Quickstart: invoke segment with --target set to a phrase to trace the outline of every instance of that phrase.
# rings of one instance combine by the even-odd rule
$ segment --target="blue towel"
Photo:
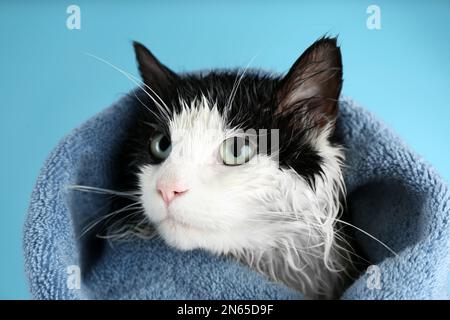
[[[33,192],[24,230],[25,266],[32,296],[37,299],[302,299],[302,294],[268,280],[244,266],[225,258],[215,256],[201,250],[182,252],[168,247],[159,239],[146,240],[136,239],[104,245],[92,235],[78,236],[85,224],[100,214],[101,209],[108,206],[109,199],[101,196],[67,190],[66,185],[81,184],[107,188],[113,186],[114,159],[136,106],[130,96],[125,98],[86,122],[63,139],[48,158],[40,174]],[[381,245],[363,233],[355,232],[355,238],[362,252],[375,265],[360,275],[342,295],[342,299],[439,299],[448,297],[447,279],[450,267],[450,193],[448,187],[431,166],[413,152],[389,129],[372,115],[348,99],[341,99],[337,132],[345,143],[347,156],[345,175],[348,196],[347,201],[351,222],[384,242],[399,255],[394,256]],[[77,282],[78,271],[81,272],[81,284]]]

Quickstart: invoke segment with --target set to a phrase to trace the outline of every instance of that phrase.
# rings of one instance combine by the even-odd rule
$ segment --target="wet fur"
[[[342,233],[338,221],[342,213],[342,201],[345,197],[342,169],[344,153],[334,134],[335,119],[338,115],[337,102],[342,84],[342,69],[340,53],[335,39],[324,38],[319,40],[304,53],[285,77],[260,71],[226,70],[214,70],[206,73],[176,74],[163,65],[140,44],[135,44],[138,62],[144,83],[132,96],[135,100],[136,122],[131,126],[123,154],[123,172],[119,174],[119,185],[125,190],[139,190],[144,215],[153,227],[170,245],[183,250],[202,248],[218,254],[228,255],[270,278],[302,292],[309,298],[335,298],[344,286],[352,265],[351,249]],[[251,208],[250,213],[236,192],[235,198],[224,198],[220,205],[226,206],[228,202],[236,202],[235,218],[220,207],[214,221],[209,221],[212,212],[206,212],[205,200],[218,196],[205,194],[202,201],[192,202],[198,212],[186,211],[182,219],[192,217],[196,223],[199,215],[204,215],[204,225],[219,228],[221,222],[229,222],[232,228],[223,223],[223,231],[202,235],[188,234],[193,232],[160,225],[162,210],[153,189],[155,178],[165,174],[182,175],[177,167],[190,166],[189,157],[175,165],[155,163],[148,151],[149,138],[156,129],[170,135],[179,128],[202,131],[194,126],[209,118],[211,126],[223,127],[224,137],[230,129],[279,129],[280,136],[279,165],[268,156],[258,165],[241,168],[236,183],[247,196]],[[198,146],[206,146],[212,142],[198,134],[195,138],[183,137],[181,148],[192,143],[193,149],[183,150],[187,155]],[[120,228],[128,232],[137,220],[130,220]],[[224,172],[221,178],[227,177],[227,171],[236,169],[218,168]],[[200,175],[204,172],[193,167],[192,171]],[[241,215],[248,215],[248,222]]]

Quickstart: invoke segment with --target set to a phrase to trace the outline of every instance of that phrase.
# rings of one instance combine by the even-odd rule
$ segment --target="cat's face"
[[[164,66],[143,46],[134,44],[141,73],[145,84],[137,97],[142,104],[141,122],[136,130],[136,154],[134,162],[138,172],[138,184],[141,195],[140,200],[146,215],[163,238],[171,245],[180,249],[204,248],[219,253],[235,252],[246,249],[276,246],[288,224],[294,220],[303,223],[306,231],[310,221],[327,219],[329,202],[339,199],[341,175],[340,169],[341,151],[328,140],[333,131],[342,79],[340,52],[334,39],[322,39],[309,48],[299,59],[284,78],[254,72],[224,71],[205,74],[177,75]]]

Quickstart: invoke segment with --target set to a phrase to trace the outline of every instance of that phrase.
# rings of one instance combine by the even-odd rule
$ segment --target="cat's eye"
[[[150,143],[149,150],[152,156],[161,161],[166,159],[169,155],[171,151],[171,143],[167,136],[162,133],[157,133],[151,138]]]
[[[225,165],[234,166],[241,165],[247,162],[255,155],[256,151],[256,147],[250,142],[248,137],[232,137],[223,141],[220,147],[220,156],[222,160]]]

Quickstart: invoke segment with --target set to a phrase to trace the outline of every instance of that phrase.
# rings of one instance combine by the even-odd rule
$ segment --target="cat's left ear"
[[[175,82],[178,77],[177,74],[172,71],[164,65],[143,45],[137,42],[133,42],[136,58],[138,65],[140,73],[144,83],[159,95],[163,95],[169,91],[169,89]]]
[[[337,103],[340,93],[342,85],[342,63],[340,50],[336,42],[336,38],[322,38],[317,41],[304,52],[291,68],[287,74],[280,83],[276,93],[276,115],[284,115],[288,116],[295,115],[309,118],[321,127],[331,121],[334,121],[337,115],[338,107]]]

